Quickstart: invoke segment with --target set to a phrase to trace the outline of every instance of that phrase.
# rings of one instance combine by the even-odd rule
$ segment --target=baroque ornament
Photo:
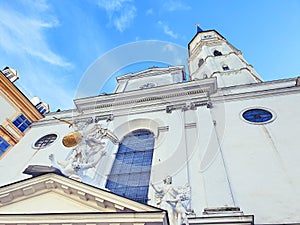
[[[91,168],[95,168],[103,157],[106,155],[107,151],[105,147],[106,143],[103,139],[109,139],[112,143],[116,144],[120,143],[119,142],[118,138],[114,135],[112,131],[102,127],[102,125],[95,123],[90,129],[87,122],[82,122],[77,124],[73,124],[76,130],[68,134],[63,138],[62,142],[64,146],[69,147],[73,147],[72,152],[66,160],[62,161],[56,161],[53,153],[48,156],[53,166],[60,170],[65,176],[81,181],[82,181],[83,177],[86,177],[87,171]]]
[[[157,206],[163,209],[167,210],[172,225],[180,225],[184,223],[188,225],[187,210],[187,206],[186,202],[190,200],[190,186],[188,183],[181,187],[175,187],[172,183],[172,178],[171,176],[167,176],[163,181],[164,185],[160,187],[156,187],[151,182],[151,185],[153,188],[155,192],[155,197]]]

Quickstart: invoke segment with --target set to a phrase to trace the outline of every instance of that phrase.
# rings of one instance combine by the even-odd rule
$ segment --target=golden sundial
[[[62,142],[65,147],[73,147],[77,145],[81,142],[83,138],[81,134],[78,132],[72,132],[68,134],[63,137]]]
[[[82,141],[83,137],[80,132],[71,132],[63,137],[62,142],[65,147],[72,147],[76,146]],[[52,117],[55,119],[61,122],[63,122],[69,124],[69,127],[72,127],[73,125],[73,123],[67,120],[55,117]]]
[[[89,130],[87,135],[85,137],[85,143],[86,141],[89,146],[91,143],[96,144],[102,144],[101,139],[103,138],[107,138],[111,140],[114,144],[118,144],[120,142],[119,141],[118,137],[114,135],[111,131],[106,128],[103,128],[100,124],[96,124],[93,128]],[[83,139],[83,135],[79,131],[75,131],[68,134],[63,137],[62,142],[65,147],[74,147],[78,145],[82,140]],[[67,120],[59,118],[53,117],[55,119],[61,122],[68,123],[70,128],[71,127],[75,124]]]

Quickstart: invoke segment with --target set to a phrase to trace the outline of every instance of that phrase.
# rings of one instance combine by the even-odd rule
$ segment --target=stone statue
[[[187,212],[186,207],[184,204],[184,202],[190,199],[190,188],[189,184],[184,185],[183,187],[177,188],[176,187],[172,185],[172,176],[168,176],[163,180],[164,184],[162,187],[155,187],[151,182],[151,185],[154,189],[158,207],[162,208],[168,211],[169,217],[172,225],[180,225],[184,223],[188,225]]]
[[[87,170],[96,166],[102,158],[107,153],[105,147],[106,143],[102,140],[105,138],[108,138],[115,144],[119,142],[118,138],[110,131],[106,128],[104,128],[99,124],[95,124],[93,127],[87,130],[85,129],[81,130],[80,132],[83,137],[82,141],[78,145],[73,148],[71,153],[68,158],[64,161],[56,161],[52,153],[49,157],[53,166],[61,170],[63,174],[71,178],[82,181],[82,178]],[[80,128],[87,128],[87,125],[81,125]]]

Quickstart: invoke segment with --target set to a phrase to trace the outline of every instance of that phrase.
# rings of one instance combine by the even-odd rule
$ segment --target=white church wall
[[[236,200],[236,205],[242,208],[243,211],[255,214],[255,219],[257,223],[264,222],[274,223],[282,221],[282,217],[291,218],[298,222],[300,218],[294,215],[300,210],[299,203],[299,184],[296,172],[296,167],[300,154],[297,150],[297,133],[299,133],[299,129],[296,125],[300,122],[298,118],[291,120],[292,115],[299,115],[300,109],[294,106],[296,100],[300,96],[295,94],[281,96],[260,98],[248,100],[229,102],[225,102],[225,120],[226,124],[222,141],[222,148],[224,153],[225,163],[228,168],[228,175],[232,185],[232,190]],[[260,107],[268,109],[275,113],[276,119],[270,123],[259,125],[246,122],[241,118],[241,113],[245,108]]]
[[[46,126],[35,126],[30,129],[19,143],[14,146],[10,153],[6,155],[5,160],[0,160],[0,167],[6,171],[5,175],[0,176],[0,184],[6,184],[14,182],[18,180],[24,179],[32,176],[23,174],[23,172],[27,166],[33,164],[50,166],[49,155],[53,153],[60,160],[65,160],[70,150],[62,145],[62,137],[71,131],[66,124],[63,123],[56,125],[51,124]],[[51,145],[47,147],[42,149],[38,149],[33,147],[34,144],[39,138],[52,133],[59,135],[56,140]],[[15,165],[12,169],[11,165]]]
[[[153,76],[149,77],[145,77],[137,79],[132,79],[128,81],[126,86],[124,90],[125,91],[139,90],[140,89],[147,88],[147,85],[159,86],[171,84],[173,83],[173,79],[171,75],[170,77],[170,74],[164,74],[166,75],[161,75],[158,77]]]

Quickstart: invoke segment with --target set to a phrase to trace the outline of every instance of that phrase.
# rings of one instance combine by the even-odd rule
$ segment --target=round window
[[[40,148],[38,149],[44,148],[50,145],[51,144],[57,139],[57,135],[55,134],[50,134],[46,135],[37,140],[34,144],[35,149],[36,148]]]
[[[269,111],[265,109],[257,108],[253,108],[255,109],[249,109],[245,111],[242,113],[242,117],[247,121],[253,123],[263,123],[270,122],[273,118],[273,114]]]

